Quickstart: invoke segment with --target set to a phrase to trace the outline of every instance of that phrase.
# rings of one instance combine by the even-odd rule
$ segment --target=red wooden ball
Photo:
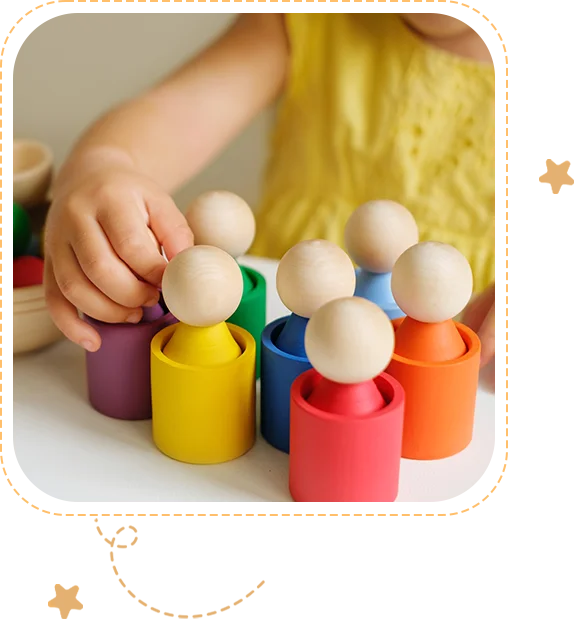
[[[19,288],[43,284],[43,277],[44,261],[40,258],[33,256],[23,256],[14,260],[13,269],[13,288]]]

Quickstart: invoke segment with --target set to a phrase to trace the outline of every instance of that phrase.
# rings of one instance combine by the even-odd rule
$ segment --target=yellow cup
[[[242,328],[229,324],[229,330],[242,351],[239,357],[230,362],[214,366],[184,365],[173,361],[162,352],[178,325],[172,325],[157,333],[151,343],[151,378],[153,438],[157,448],[170,457],[183,462],[195,464],[211,464],[225,462],[241,456],[252,447],[255,439],[255,371],[256,349],[254,338]]]

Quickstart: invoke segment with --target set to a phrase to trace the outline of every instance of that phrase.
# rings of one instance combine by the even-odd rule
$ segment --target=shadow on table
[[[161,470],[161,475],[170,476],[173,496],[166,497],[167,491],[162,493],[161,500],[192,501],[198,480],[207,490],[211,500],[242,500],[226,498],[230,490],[234,496],[245,494],[249,501],[291,501],[288,486],[288,456],[272,448],[258,433],[254,447],[242,457],[230,462],[216,465],[190,465],[172,460],[157,450],[152,438],[151,421],[123,421],[109,418],[96,412],[88,403],[84,352],[68,342],[62,342],[44,351],[14,359],[14,402],[17,406],[15,425],[33,427],[33,431],[21,436],[47,437],[55,433],[67,438],[58,445],[57,453],[53,453],[43,473],[44,477],[60,474],[68,467],[76,466],[87,457],[96,460],[99,453],[108,454],[97,463],[101,474],[117,477],[116,462],[107,462],[112,454],[121,454],[112,459],[130,460],[130,471],[122,472],[126,479],[116,481],[120,485],[135,484],[130,500],[158,500],[153,488],[147,488],[143,480]],[[82,498],[53,495],[64,500],[121,500],[118,496],[84,497],[89,480],[81,487],[72,491],[81,493]],[[20,450],[40,449],[40,445],[21,445],[15,431],[15,449],[17,457]],[[21,466],[33,484],[37,475]],[[100,488],[95,491],[103,494],[108,489]],[[222,499],[212,498],[221,495]]]
[[[25,409],[33,408],[47,411],[46,421],[52,424],[65,424],[67,430],[75,428],[91,431],[95,440],[104,436],[126,444],[140,445],[144,442],[153,447],[149,420],[131,422],[113,419],[100,414],[92,408],[88,400],[85,361],[85,356],[82,350],[68,342],[62,342],[43,352],[14,358],[14,403]]]

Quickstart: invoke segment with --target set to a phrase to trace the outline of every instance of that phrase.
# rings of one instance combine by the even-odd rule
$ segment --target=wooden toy
[[[30,256],[22,256],[14,260],[13,267],[13,288],[19,288],[42,285],[43,281],[43,277],[44,261],[38,257]]]
[[[30,224],[28,216],[25,210],[18,203],[14,202],[13,205],[13,257],[24,255],[30,242],[31,234]]]
[[[311,240],[298,243],[283,256],[277,271],[277,289],[282,301],[293,313],[289,316],[278,319],[266,326],[262,334],[261,359],[261,430],[264,437],[272,446],[289,453],[289,420],[290,390],[294,379],[311,367],[305,352],[305,331],[310,316],[324,304],[334,299],[352,295],[355,287],[355,275],[352,262],[342,249],[327,240]]]
[[[96,329],[101,339],[101,346],[97,352],[86,352],[86,361],[88,392],[90,402],[97,411],[109,417],[126,420],[135,420],[148,419],[152,417],[150,363],[150,345],[154,336],[165,327],[177,322],[162,302],[152,308],[144,308],[144,316],[139,324],[124,323],[112,324],[99,321],[88,316],[84,316],[84,320]]]
[[[189,206],[185,215],[194,234],[195,244],[200,245],[210,245],[220,248],[236,259],[243,255],[249,250],[255,235],[255,219],[251,208],[242,198],[228,191],[210,191],[199,196]],[[256,341],[257,349],[256,371],[258,379],[260,372],[260,346],[261,334],[266,323],[266,282],[262,274],[246,266],[240,266],[244,287],[240,304],[228,321],[249,331]]]
[[[31,140],[14,140],[13,145],[13,199],[25,207],[32,207],[44,202],[52,180],[53,162],[53,155],[51,149],[46,145],[40,142]]]
[[[83,318],[98,331],[101,339],[101,347],[97,352],[87,352],[87,370],[89,399],[95,409],[106,416],[126,420],[150,419],[152,415],[150,361],[150,347],[153,337],[164,328],[176,322],[175,317],[168,311],[162,297],[160,302],[151,307],[142,307],[142,318],[138,324],[126,323],[105,323],[88,316]],[[162,252],[159,243],[149,228],[148,233],[156,245],[158,252]]]
[[[43,284],[13,289],[13,350],[14,354],[26,353],[41,349],[61,339],[63,336],[53,322],[46,306]]]
[[[407,250],[397,261],[393,271],[392,291],[398,305],[408,317],[392,321],[396,331],[395,351],[387,372],[400,382],[406,393],[406,400],[403,445],[403,457],[422,460],[444,459],[461,451],[472,441],[475,401],[479,375],[480,343],[478,336],[469,328],[452,320],[467,304],[472,293],[472,271],[464,256],[453,247],[442,243],[428,242],[418,244]]]
[[[357,208],[348,220],[345,231],[345,243],[350,256],[358,266],[355,296],[367,298],[381,307],[391,320],[405,315],[394,301],[391,289],[391,272],[398,257],[407,249],[418,242],[418,229],[413,216],[405,207],[395,202],[386,200],[379,200],[365,203]]]
[[[313,368],[297,377],[291,389],[291,439],[289,483],[291,494],[295,501],[318,502],[387,502],[395,500],[398,492],[405,396],[399,382],[383,372],[392,357],[394,341],[394,330],[388,317],[376,304],[362,298],[350,297],[331,301],[316,311],[309,321],[305,336],[306,352]]]
[[[190,463],[202,464],[223,462],[239,457],[252,447],[255,436],[255,341],[249,332],[235,325],[225,323],[240,303],[243,291],[243,280],[239,266],[231,256],[219,248],[199,245],[183,251],[168,264],[163,277],[162,288],[166,305],[180,322],[162,330],[153,339],[151,345],[152,421],[154,442],[161,451],[174,459]]]

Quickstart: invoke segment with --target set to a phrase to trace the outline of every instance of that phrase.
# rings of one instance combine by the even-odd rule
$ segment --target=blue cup
[[[406,316],[396,303],[392,294],[391,287],[391,273],[372,273],[359,268],[356,271],[356,287],[354,296],[361,297],[370,300],[381,308],[391,320]]]
[[[311,365],[306,356],[301,356],[290,354],[278,348],[276,342],[287,321],[291,317],[285,316],[268,324],[262,332],[261,341],[261,380],[260,384],[261,420],[261,431],[264,438],[274,447],[289,454],[290,414],[290,392],[293,381],[302,373],[310,369]]]

